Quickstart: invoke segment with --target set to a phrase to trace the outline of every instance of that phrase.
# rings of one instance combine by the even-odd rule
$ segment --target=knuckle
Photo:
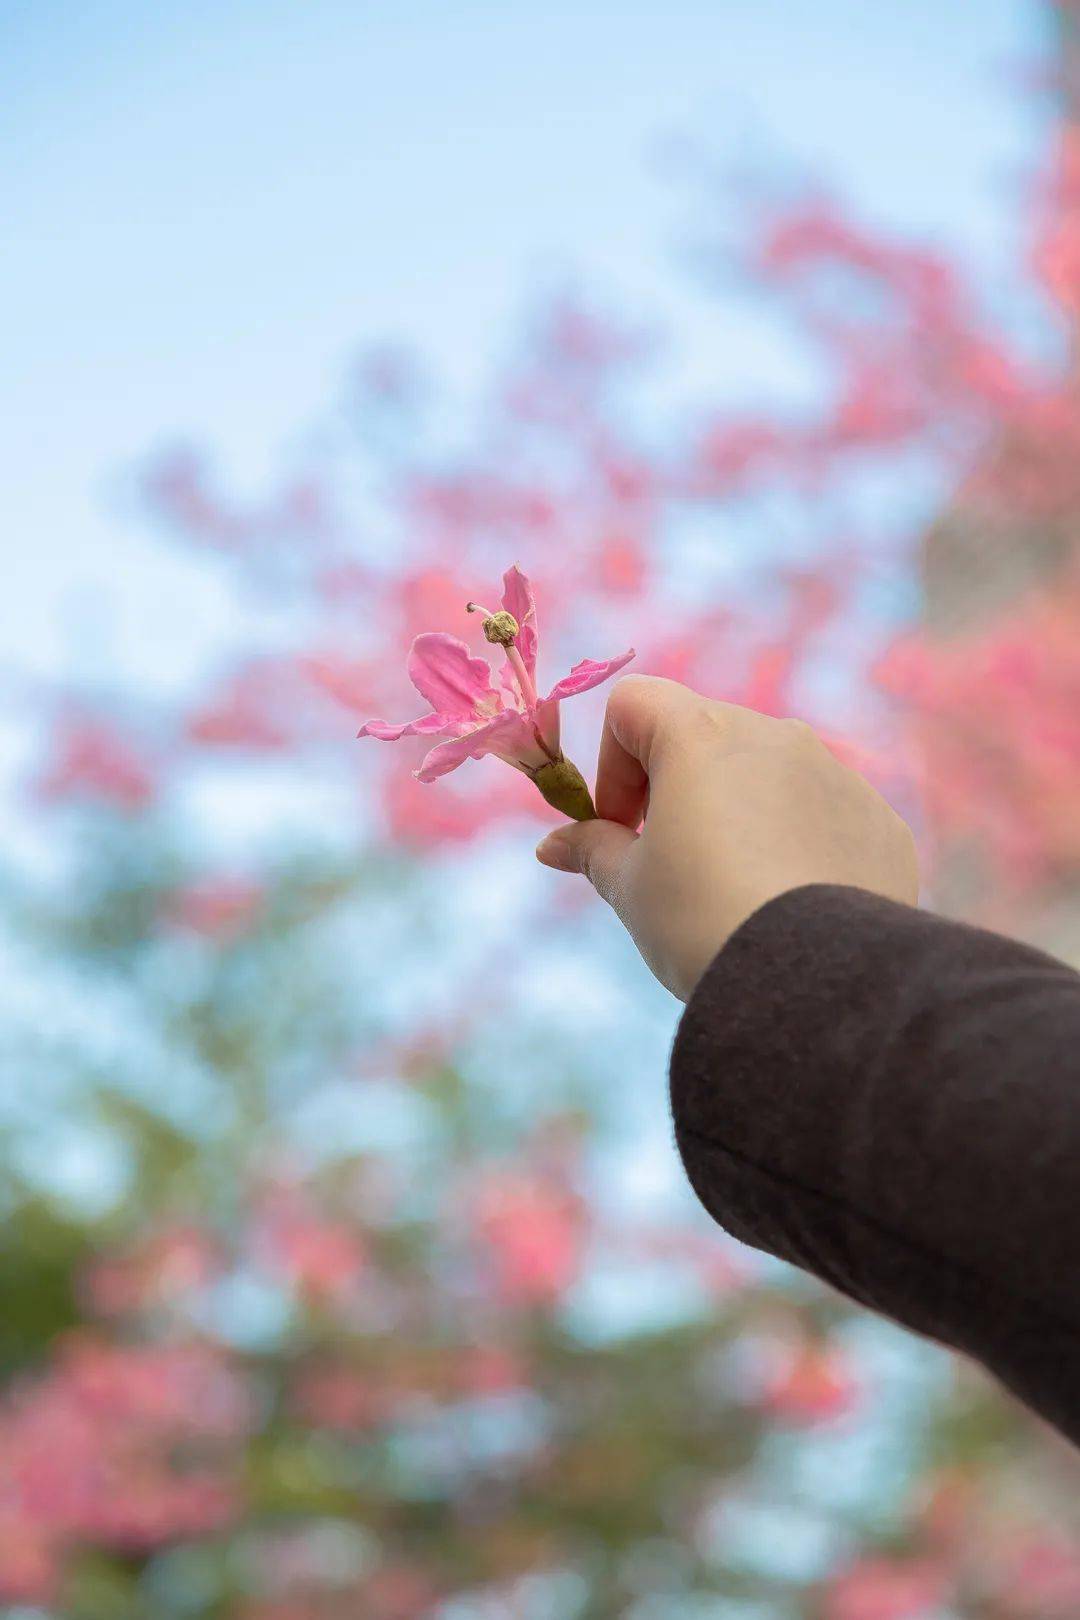
[[[689,712],[686,718],[686,732],[689,738],[706,746],[712,747],[726,737],[730,730],[730,722],[726,713],[720,706],[706,699],[700,699]]]

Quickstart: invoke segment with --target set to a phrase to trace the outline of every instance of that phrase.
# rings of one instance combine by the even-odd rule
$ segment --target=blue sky
[[[909,0],[889,6],[858,0],[665,0],[664,5],[586,0],[442,0],[351,0],[123,3],[119,0],[4,0],[0,7],[0,132],[6,157],[0,225],[6,294],[0,475],[9,545],[10,658],[42,672],[69,669],[86,615],[106,622],[109,653],[129,676],[183,660],[190,622],[159,607],[195,588],[191,564],[166,552],[120,496],[124,469],[148,449],[175,436],[206,441],[236,483],[254,487],[292,435],[326,404],[355,345],[386,334],[413,342],[466,388],[506,341],[531,291],[569,277],[672,320],[688,378],[753,387],[760,356],[697,294],[677,263],[693,213],[686,190],[654,162],[658,141],[679,134],[699,139],[723,162],[766,164],[772,156],[823,177],[880,221],[941,239],[988,267],[1005,260],[1013,242],[1013,199],[1040,140],[1042,112],[1009,78],[1036,56],[1046,19],[1033,0]]]

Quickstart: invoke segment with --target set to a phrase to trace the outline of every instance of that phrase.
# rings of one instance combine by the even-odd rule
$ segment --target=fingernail
[[[536,849],[536,857],[543,864],[557,870],[566,871],[574,871],[573,850],[568,841],[558,833],[553,833],[544,838]]]

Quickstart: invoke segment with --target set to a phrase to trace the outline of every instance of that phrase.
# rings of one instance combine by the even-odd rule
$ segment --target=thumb
[[[598,819],[571,824],[552,832],[537,846],[536,855],[541,863],[557,870],[580,873],[586,876],[600,895],[619,912],[620,874],[628,853],[637,842],[638,834],[618,822]]]

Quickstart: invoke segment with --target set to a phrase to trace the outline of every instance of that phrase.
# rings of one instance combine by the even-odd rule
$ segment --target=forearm
[[[1080,1442],[1080,976],[1040,952],[850,888],[813,884],[762,906],[730,939],[699,982],[681,1022],[671,1061],[672,1103],[677,1142],[691,1181],[709,1212],[738,1238],[801,1265],[853,1298],[979,1358],[1019,1395]]]

